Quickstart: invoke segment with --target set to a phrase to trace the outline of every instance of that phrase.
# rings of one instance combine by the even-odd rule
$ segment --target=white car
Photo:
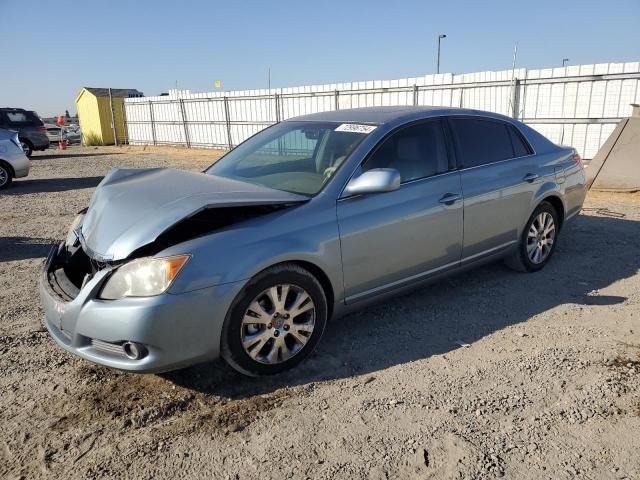
[[[23,151],[17,132],[4,129],[0,129],[0,190],[7,188],[12,184],[13,178],[19,178],[28,176],[30,165],[30,161]]]
[[[48,125],[46,126],[47,136],[52,146],[58,144],[61,139],[66,140],[70,144],[81,144],[81,137],[80,133],[67,127],[52,126]]]
[[[61,127],[53,125],[46,125],[46,133],[49,140],[51,144],[57,144],[63,138],[64,131]]]

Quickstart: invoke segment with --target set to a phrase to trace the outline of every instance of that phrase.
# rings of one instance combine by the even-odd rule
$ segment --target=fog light
[[[146,355],[146,348],[142,345],[135,342],[125,342],[122,346],[123,350],[125,354],[129,359],[136,360],[140,359]]]

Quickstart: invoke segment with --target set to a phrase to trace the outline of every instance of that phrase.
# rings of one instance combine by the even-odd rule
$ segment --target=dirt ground
[[[71,356],[56,346],[43,327],[36,282],[50,242],[63,238],[76,212],[86,206],[97,182],[113,167],[170,166],[200,171],[216,157],[216,152],[164,149],[75,147],[63,152],[48,151],[34,154],[31,174],[0,197],[0,478],[317,478],[328,479],[493,478],[542,479],[547,478],[640,479],[640,195],[590,194],[583,213],[563,231],[554,259],[542,272],[525,275],[495,264],[438,283],[331,323],[319,348],[309,360],[291,373],[264,379],[247,379],[219,361],[164,375],[137,375],[108,370]]]

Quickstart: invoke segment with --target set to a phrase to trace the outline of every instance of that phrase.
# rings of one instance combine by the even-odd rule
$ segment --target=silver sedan
[[[501,259],[522,272],[536,272],[551,260],[562,228],[580,211],[586,192],[583,162],[573,149],[557,146],[526,125],[507,117],[479,111],[433,107],[386,107],[327,112],[291,119],[264,130],[238,146],[203,173],[163,169],[124,169],[111,171],[99,185],[87,209],[79,213],[66,239],[50,252],[41,277],[40,292],[49,331],[58,344],[74,354],[103,365],[136,372],[166,371],[221,357],[239,371],[250,375],[273,374],[292,367],[309,355],[320,340],[329,318],[338,318],[373,301],[479,264]]]
[[[0,190],[10,187],[14,178],[27,177],[30,167],[30,161],[24,152],[17,132],[0,128]]]

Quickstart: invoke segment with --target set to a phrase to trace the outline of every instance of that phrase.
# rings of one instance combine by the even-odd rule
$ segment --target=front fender
[[[342,286],[342,272],[338,229],[334,210],[332,216],[330,211],[326,214],[304,215],[303,219],[282,217],[276,221],[253,224],[211,234],[175,245],[157,254],[157,256],[167,256],[185,253],[190,253],[192,257],[182,270],[169,290],[170,293],[180,293],[238,281],[246,281],[261,271],[275,264],[290,261],[299,261],[308,262],[319,268],[328,276],[337,297]]]

